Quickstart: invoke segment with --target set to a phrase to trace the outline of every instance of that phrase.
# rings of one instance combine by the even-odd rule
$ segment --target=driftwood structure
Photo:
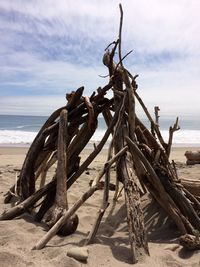
[[[141,195],[149,192],[175,223],[181,235],[189,234],[195,236],[200,230],[200,204],[199,199],[184,187],[177,175],[175,164],[169,162],[169,158],[174,131],[179,129],[177,119],[173,127],[169,128],[169,142],[164,141],[159,128],[158,119],[159,108],[155,107],[155,119],[151,116],[137,91],[136,76],[132,75],[124,66],[123,61],[126,56],[121,55],[121,38],[123,15],[122,9],[120,4],[121,17],[118,40],[108,46],[102,60],[109,72],[109,81],[104,87],[100,88],[89,97],[83,96],[84,86],[66,96],[67,104],[55,111],[44,124],[29,149],[17,182],[8,192],[5,198],[6,203],[10,202],[14,194],[19,198],[18,204],[6,211],[0,216],[0,220],[10,220],[26,212],[31,213],[34,208],[35,220],[44,221],[49,225],[49,230],[33,249],[42,249],[53,236],[58,233],[68,235],[76,231],[79,220],[76,212],[82,204],[98,190],[99,182],[104,179],[104,191],[102,204],[97,214],[94,226],[87,239],[87,244],[92,243],[97,232],[109,200],[110,168],[114,163],[116,167],[116,191],[120,182],[124,185],[124,191],[132,259],[133,263],[138,261],[140,254],[149,254],[147,239],[140,199]],[[112,136],[109,147],[107,159],[98,176],[92,181],[91,185],[72,207],[68,207],[67,198],[68,190],[81,175],[100,152],[110,136]],[[102,113],[107,125],[107,129],[103,137],[83,163],[80,164],[81,153],[91,139],[98,126],[98,116]],[[142,123],[135,111],[136,101],[143,109],[150,123],[150,129]],[[50,182],[46,182],[45,178],[49,169],[53,164],[57,164],[56,171]],[[114,92],[111,98],[106,97],[108,91]],[[36,188],[36,182],[40,178],[40,188]],[[116,61],[116,50],[119,57]]]

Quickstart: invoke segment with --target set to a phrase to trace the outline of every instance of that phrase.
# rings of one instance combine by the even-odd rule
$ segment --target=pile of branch
[[[178,178],[175,166],[169,162],[169,158],[174,131],[179,129],[177,119],[173,127],[169,129],[169,142],[164,141],[159,128],[158,119],[158,107],[155,108],[155,120],[150,114],[137,92],[136,76],[132,75],[123,65],[123,61],[126,56],[122,57],[121,52],[121,38],[123,15],[122,9],[120,5],[121,17],[118,40],[107,46],[103,59],[103,63],[108,68],[110,80],[105,87],[100,88],[89,97],[83,97],[83,87],[67,95],[67,104],[54,112],[44,124],[29,149],[17,182],[8,192],[5,199],[6,203],[10,202],[13,195],[18,196],[19,203],[1,215],[0,220],[10,220],[26,212],[35,213],[35,220],[44,221],[48,224],[50,229],[34,247],[34,249],[42,249],[56,233],[67,235],[73,233],[77,228],[79,219],[76,212],[82,204],[97,191],[100,180],[104,178],[104,193],[101,206],[99,210],[93,227],[87,239],[87,244],[92,243],[97,232],[103,216],[108,205],[109,198],[110,168],[115,162],[116,166],[116,189],[119,182],[123,183],[132,259],[133,263],[137,262],[141,254],[149,254],[147,239],[147,235],[144,224],[143,213],[140,202],[141,195],[148,191],[175,223],[181,235],[193,234],[200,230],[200,201],[183,186]],[[99,174],[85,193],[69,208],[67,201],[67,191],[83,173],[103,148],[110,134],[112,138],[109,146],[107,159]],[[98,116],[102,112],[107,125],[107,130],[101,140],[84,162],[80,164],[81,153],[90,141],[98,126]],[[150,129],[142,123],[135,111],[136,101],[141,105],[151,125]],[[53,164],[57,164],[56,172],[49,183],[45,181],[49,169]],[[108,91],[112,91],[114,96],[109,99],[105,97]],[[117,49],[119,57],[116,64],[114,59]],[[36,188],[36,182],[40,178],[40,188]]]

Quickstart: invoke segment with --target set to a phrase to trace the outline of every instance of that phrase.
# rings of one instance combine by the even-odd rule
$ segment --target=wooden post
[[[47,213],[47,217],[45,220],[51,228],[53,226],[68,208],[67,197],[67,166],[66,151],[67,129],[67,112],[66,110],[62,110],[60,115],[59,128],[58,137],[57,160],[56,181],[57,179],[56,192],[55,201],[53,206],[51,207]],[[60,230],[60,234],[64,235],[68,235],[73,233],[76,229],[78,225],[78,219],[77,215],[74,215],[70,220],[66,222],[66,223]]]

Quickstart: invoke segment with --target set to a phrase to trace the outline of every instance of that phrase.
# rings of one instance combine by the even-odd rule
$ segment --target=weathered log
[[[68,95],[66,95],[66,100],[67,98],[68,102],[66,109],[67,107],[68,112],[72,111],[79,103],[80,105],[81,100],[80,100],[82,96],[84,89],[83,85],[82,87],[78,88],[75,93],[74,91],[70,96],[70,99]]]
[[[127,219],[129,231],[129,236],[131,248],[132,256],[133,263],[136,263],[142,253],[149,254],[146,231],[145,229],[144,220],[143,214],[140,201],[140,190],[137,184],[137,180],[135,175],[133,172],[133,167],[130,163],[130,159],[131,155],[127,153],[125,158],[124,156],[122,165],[124,190],[126,207],[127,209]],[[122,71],[122,75],[128,94],[128,133],[132,141],[136,141],[135,130],[135,100],[134,89],[131,83],[130,83],[127,71],[124,68]]]
[[[35,140],[33,144],[29,150],[28,154],[23,165],[22,169],[20,173],[19,179],[20,183],[20,193],[19,191],[22,200],[27,198],[32,194],[35,192],[35,176],[34,171],[35,163],[37,159],[37,156],[40,152],[41,151],[44,144],[45,139],[47,135],[45,131],[45,129]]]
[[[137,185],[136,178],[133,172],[132,166],[130,166],[130,162],[128,165],[128,160],[124,159],[123,171],[124,179],[123,179],[125,199],[127,211],[127,219],[129,231],[129,236],[131,248],[132,256],[133,263],[136,263],[139,259],[139,257],[145,253],[145,254],[149,254],[146,231],[145,229],[143,213],[141,208],[140,197],[140,191]]]
[[[67,171],[66,172],[67,165],[66,154],[67,120],[67,110],[62,110],[60,116],[59,128],[58,137],[58,145],[57,156],[58,160],[57,164],[56,177],[57,183],[56,188],[56,192],[55,201],[53,205],[49,211],[48,212],[46,219],[47,224],[51,227],[53,226],[68,208],[67,197],[67,190],[66,186],[67,176],[66,177]],[[77,215],[73,215],[75,216],[69,220],[60,230],[60,234],[64,235],[68,235],[73,233],[76,229],[78,224],[78,219]]]
[[[187,165],[191,165],[200,164],[200,160],[197,161],[193,160],[187,160],[186,163]]]
[[[200,164],[200,151],[186,151],[185,154],[187,160],[186,163],[188,165]]]
[[[185,188],[183,188],[183,190],[188,199],[191,202],[194,209],[197,213],[198,214],[200,214],[200,198],[190,193],[190,191],[189,191]]]
[[[191,194],[195,196],[200,197],[200,181],[198,180],[191,179],[181,178],[181,183]]]

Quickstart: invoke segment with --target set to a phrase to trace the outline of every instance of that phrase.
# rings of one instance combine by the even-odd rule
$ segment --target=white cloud
[[[9,96],[10,97],[5,96],[0,98],[0,114],[5,115],[9,114],[20,115],[49,115],[55,110],[65,105],[66,105],[65,96],[44,96],[36,95],[34,96],[16,96],[12,98]]]
[[[192,53],[194,49],[199,49],[200,37],[198,33],[200,25],[199,14],[200,2],[196,0],[191,1],[187,0],[161,0],[148,0],[132,1],[124,0],[122,3],[124,11],[124,41],[131,42],[132,48],[136,48],[142,52],[161,52],[166,49]],[[18,28],[26,32],[38,31],[39,34],[54,35],[59,35],[61,36],[68,35],[67,29],[75,35],[83,34],[91,39],[99,38],[106,39],[110,37],[111,41],[117,34],[119,18],[118,2],[113,0],[111,1],[69,1],[65,1],[61,0],[56,2],[52,0],[34,1],[5,1],[1,1],[0,6],[8,11],[17,11],[24,15],[26,19],[32,18],[37,27],[33,28],[28,24],[23,23],[16,25],[16,23],[10,23],[10,26],[17,30]],[[48,21],[52,23],[44,23]]]
[[[199,89],[200,81],[200,76],[198,75],[200,67],[200,61],[196,58],[190,57],[186,57],[167,63],[156,66],[150,70],[138,66],[138,69],[141,68],[140,75],[138,79],[139,89],[138,87],[138,92],[148,106],[153,112],[153,106],[159,105],[164,115],[168,114],[175,115],[194,113],[192,114],[200,114],[200,107],[199,103],[200,93]]]
[[[26,53],[15,53],[15,57],[9,56],[6,58],[9,59],[9,65],[0,66],[0,70],[3,74],[0,80],[2,86],[15,86],[22,86],[22,88],[26,88],[27,92],[34,90],[37,95],[38,90],[42,94],[64,94],[69,91],[74,90],[81,86],[85,86],[85,94],[91,94],[93,90],[97,90],[97,85],[103,86],[106,81],[98,76],[105,73],[105,69],[102,67],[86,67],[74,65],[71,63],[61,61],[57,61],[53,60],[44,61],[30,54]],[[6,92],[0,92],[3,96]]]
[[[38,94],[64,94],[68,90],[73,90],[82,85],[87,88],[85,94],[89,94],[100,85],[103,85],[106,81],[98,77],[98,74],[106,74],[107,70],[102,65],[100,55],[107,44],[117,38],[118,33],[119,15],[118,1],[91,1],[87,0],[67,1],[40,0],[30,1],[15,1],[1,0],[0,7],[8,15],[0,17],[0,28],[4,33],[0,45],[1,57],[0,70],[1,74],[0,79],[1,88],[8,86],[15,88],[21,87],[27,95],[31,92],[39,97]],[[125,54],[130,49],[135,50],[126,60],[131,70],[140,74],[138,81],[139,85],[139,92],[148,106],[158,105],[163,106],[163,111],[175,113],[184,112],[200,112],[199,103],[200,95],[199,91],[200,81],[199,71],[200,67],[200,35],[198,34],[200,26],[199,14],[200,2],[196,0],[144,0],[136,1],[122,0],[124,12],[123,37],[123,50]],[[49,52],[60,54],[60,58],[54,58],[44,53]],[[19,12],[20,16],[16,18],[13,12]],[[27,40],[25,35],[30,35],[33,39]],[[15,50],[17,43],[22,51]],[[48,110],[51,103],[54,107],[53,102],[48,102]],[[6,92],[0,92],[4,96]],[[49,101],[54,100],[50,96]],[[4,111],[1,107],[0,113]]]

